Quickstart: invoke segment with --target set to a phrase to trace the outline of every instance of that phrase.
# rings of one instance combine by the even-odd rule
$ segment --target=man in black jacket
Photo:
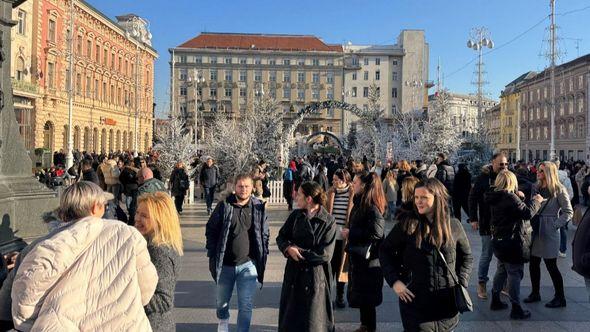
[[[201,170],[199,180],[202,186],[204,191],[207,209],[207,214],[210,215],[211,214],[215,191],[218,184],[220,178],[219,169],[214,163],[213,159],[209,157]]]
[[[478,271],[478,281],[477,294],[480,299],[487,299],[487,293],[486,286],[489,279],[488,274],[490,264],[493,257],[493,250],[491,240],[490,220],[491,216],[489,207],[484,200],[484,195],[493,185],[497,175],[500,171],[508,168],[508,162],[506,156],[501,153],[495,153],[492,158],[492,166],[484,166],[481,174],[477,177],[473,186],[469,194],[469,219],[472,226],[473,230],[478,230],[482,240],[482,251],[479,262]]]
[[[580,223],[577,228],[572,244],[572,256],[573,264],[572,269],[582,276],[584,277],[590,301],[590,212],[589,214],[590,209],[587,209]]]
[[[235,194],[229,195],[227,199],[218,203],[208,221],[206,227],[206,247],[209,260],[209,269],[212,277],[217,284],[217,316],[219,320],[218,331],[228,331],[229,305],[234,285],[238,287],[238,316],[237,321],[238,331],[245,331],[249,330],[257,279],[262,285],[268,252],[269,232],[264,203],[252,195],[253,187],[253,181],[251,175],[241,175],[235,178]]]

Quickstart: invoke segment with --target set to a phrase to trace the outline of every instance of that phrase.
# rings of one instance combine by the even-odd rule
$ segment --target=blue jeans
[[[482,245],[482,250],[479,262],[478,271],[478,281],[481,283],[485,283],[489,280],[488,273],[490,264],[493,257],[493,250],[492,243],[490,235],[481,235]]]
[[[567,247],[567,224],[566,226],[562,226],[559,230],[560,230],[560,252],[565,253],[566,253]]]
[[[387,213],[388,219],[389,221],[393,221],[395,216],[396,208],[396,202],[394,201],[389,201],[387,204]]]
[[[254,296],[257,284],[257,271],[252,261],[236,266],[230,266],[224,265],[221,272],[217,286],[216,314],[218,319],[229,319],[229,305],[235,283],[237,287],[238,305],[237,331],[249,331],[252,313]]]
[[[212,187],[204,187],[205,201],[206,201],[207,211],[210,212],[211,212],[214,198],[215,190],[216,187],[214,186]]]
[[[514,264],[510,263],[502,262],[498,260],[497,270],[493,280],[493,293],[498,294],[501,292],[507,279],[508,281],[508,291],[510,298],[511,303],[516,304],[520,304],[520,284],[524,274],[524,264]]]

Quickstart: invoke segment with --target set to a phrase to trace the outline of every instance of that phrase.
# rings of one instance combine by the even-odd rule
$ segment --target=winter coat
[[[491,235],[490,222],[490,213],[489,206],[484,201],[484,193],[488,191],[494,184],[497,174],[493,172],[491,164],[490,166],[483,166],[481,174],[476,179],[469,194],[468,205],[469,218],[470,222],[475,221],[479,221],[479,234],[482,236],[487,236]]]
[[[172,315],[172,310],[174,307],[174,292],[178,276],[180,272],[181,260],[179,254],[173,249],[165,245],[157,246],[150,241],[147,247],[151,260],[156,269],[158,277],[158,282],[153,296],[144,308],[146,314],[148,318],[153,331],[159,331],[163,332],[174,331],[175,327],[174,319]]]
[[[505,262],[512,263],[521,263],[524,257],[527,261],[530,256],[530,242],[531,233],[529,232],[530,226],[529,220],[536,214],[541,204],[533,200],[528,206],[515,193],[504,191],[489,191],[484,194],[484,201],[490,208],[491,217],[490,221],[492,234],[493,238],[501,239],[508,238],[514,235],[525,236],[525,241],[521,242],[521,251],[508,253],[501,250],[505,248],[494,247],[494,252],[498,258]]]
[[[217,204],[206,225],[206,244],[207,256],[209,259],[210,273],[217,284],[221,274],[228,237],[230,230],[233,208],[232,203],[236,202],[235,194],[233,194]],[[257,270],[258,280],[262,285],[264,278],[264,272],[269,251],[268,247],[269,241],[269,227],[265,210],[265,203],[252,195],[249,203],[252,210],[252,224],[249,235],[250,243],[250,258],[253,262]]]
[[[16,329],[26,331],[32,330],[55,331],[88,331],[92,330],[127,331],[151,331],[151,327],[143,309],[154,293],[158,279],[154,265],[151,263],[145,240],[137,230],[118,221],[106,220],[94,217],[87,217],[66,225],[53,236],[41,242],[27,254],[19,267],[14,280],[12,291],[12,314]]]
[[[299,185],[306,182],[311,181],[312,181],[314,176],[313,171],[311,164],[307,161],[304,161],[301,165],[301,166],[298,172],[297,180],[299,181]]]
[[[400,311],[405,331],[451,331],[457,326],[459,318],[455,303],[453,289],[456,285],[454,278],[442,259],[436,248],[427,240],[422,241],[420,248],[416,247],[416,235],[409,235],[402,228],[403,220],[399,221],[394,227],[381,246],[379,255],[384,277],[391,288],[398,281],[402,281],[415,296],[412,302],[408,303],[399,300]],[[459,220],[451,218],[451,230],[454,243],[444,246],[440,249],[448,264],[454,271],[460,284],[467,288],[471,271],[473,259],[469,242],[464,230]],[[420,219],[420,225],[428,221]],[[413,214],[410,218],[419,218]]]
[[[550,198],[548,194],[544,195],[544,190],[540,190],[540,194],[547,199],[541,207],[538,217],[538,221],[533,223],[533,243],[531,253],[534,256],[548,259],[557,257],[560,245],[560,233],[559,228],[566,225],[573,218],[573,211],[568,194],[565,188],[561,185],[555,197]]]
[[[563,185],[570,199],[573,198],[574,193],[571,181],[566,170],[558,170],[558,175],[560,183]]]
[[[331,291],[332,279],[330,262],[332,258],[335,245],[336,225],[334,219],[322,206],[316,216],[308,219],[306,210],[294,210],[280,230],[276,240],[279,250],[288,258],[285,268],[279,311],[279,322],[278,331],[315,331],[319,332],[334,331],[334,319],[331,302]],[[284,254],[290,245],[295,245],[303,249],[302,255],[304,260],[297,262]]]
[[[590,214],[587,209],[579,225],[578,226],[572,242],[572,256],[573,264],[572,269],[585,278],[590,278]]]
[[[447,160],[443,160],[442,162],[437,165],[437,171],[435,177],[446,187],[449,194],[452,195],[453,193],[453,187],[455,175],[455,171],[454,169]]]
[[[99,181],[98,177],[96,172],[91,168],[82,172],[82,180],[92,182],[98,185],[100,184]]]
[[[145,193],[154,193],[159,191],[163,192],[167,192],[165,184],[161,181],[157,179],[153,178],[150,178],[152,179],[145,180],[143,184],[138,188],[138,195],[141,195]]]
[[[453,190],[452,195],[453,199],[458,200],[462,202],[468,202],[469,193],[471,189],[471,175],[467,169],[461,167],[456,174],[453,181],[453,187],[452,185]]]
[[[358,308],[362,306],[379,306],[382,302],[382,297],[383,277],[381,269],[378,264],[379,248],[384,236],[384,219],[382,215],[376,207],[372,207],[366,211],[361,208],[361,197],[356,195],[353,199],[354,204],[351,210],[349,220],[349,231],[347,249],[349,260],[349,277],[347,297],[349,306],[353,308]],[[371,244],[369,260],[354,253],[354,247],[365,247]]]
[[[211,188],[216,187],[220,179],[219,169],[217,165],[213,165],[210,167],[206,164],[205,163],[200,172],[199,179],[201,185],[206,188]]]
[[[383,188],[385,196],[387,202],[392,202],[396,203],[397,201],[397,196],[398,186],[394,184],[386,179],[383,183]]]
[[[171,189],[171,196],[175,197],[180,196],[185,196],[187,191],[190,184],[189,182],[189,178],[184,168],[177,168],[172,171],[170,179]],[[183,190],[183,185],[188,188]]]
[[[316,178],[315,176],[314,181],[318,183],[322,189],[326,192],[328,191],[330,187],[327,176],[323,173],[316,175]]]
[[[534,186],[533,182],[530,181],[528,177],[523,174],[521,175],[517,173],[516,175],[518,183],[518,190],[523,192],[525,196],[525,203],[529,204],[528,203],[531,199]]]
[[[120,177],[119,176],[120,181],[123,186],[123,191],[126,196],[130,196],[137,193],[138,189],[138,184],[137,175],[138,169],[130,166],[125,166],[121,172]]]
[[[119,178],[120,172],[115,160],[111,159],[112,160],[108,160],[106,164],[101,165],[100,168],[102,171],[104,177],[104,181],[106,185],[115,185],[119,183]]]
[[[401,190],[403,185],[403,180],[407,177],[412,176],[411,173],[403,171],[399,171],[397,177],[398,190],[397,195],[397,200],[396,205],[399,206],[401,205],[402,201],[401,202],[402,196]]]

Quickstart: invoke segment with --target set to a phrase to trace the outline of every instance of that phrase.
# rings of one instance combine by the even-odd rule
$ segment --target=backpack
[[[449,175],[447,167],[447,166],[442,165],[444,166],[437,167],[437,170],[435,174],[435,178],[441,182],[446,187],[450,194],[452,190],[453,183],[454,177],[452,179]]]

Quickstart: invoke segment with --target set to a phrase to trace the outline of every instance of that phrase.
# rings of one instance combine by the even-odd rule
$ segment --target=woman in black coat
[[[454,217],[461,221],[461,208],[467,213],[469,212],[468,207],[468,201],[469,193],[471,189],[471,175],[468,169],[466,164],[462,163],[458,165],[458,170],[453,181],[452,197],[453,207],[453,211]]]
[[[462,286],[467,287],[473,260],[468,239],[460,222],[451,218],[448,208],[448,193],[443,184],[434,178],[429,178],[417,184],[414,193],[414,213],[405,215],[394,227],[381,246],[380,251],[380,261],[385,279],[399,297],[400,311],[404,330],[408,332],[421,331],[451,331],[458,325],[459,317],[454,295],[457,280]]]
[[[491,310],[500,310],[505,309],[509,306],[501,301],[500,294],[507,280],[512,310],[510,315],[511,319],[526,319],[530,317],[530,311],[523,309],[520,302],[520,285],[524,272],[524,263],[530,259],[531,227],[528,221],[536,214],[543,199],[539,194],[535,195],[528,206],[522,201],[525,197],[524,193],[518,191],[518,185],[516,176],[508,170],[503,170],[497,175],[494,185],[494,190],[484,193],[484,202],[489,205],[491,214],[490,222],[492,231],[493,240],[492,244],[495,255],[498,259],[498,266],[493,283]],[[518,241],[509,241],[514,237]]]
[[[189,188],[190,184],[188,175],[184,167],[184,162],[178,162],[174,170],[172,171],[170,179],[171,189],[171,194],[174,198],[175,205],[178,213],[181,213],[183,210],[183,204],[186,192]]]
[[[334,320],[331,299],[331,273],[330,264],[335,246],[336,226],[334,218],[324,208],[326,201],[326,194],[316,182],[305,182],[299,187],[296,199],[298,209],[294,210],[280,230],[276,240],[280,250],[287,259],[281,293],[278,331],[315,331],[319,332],[334,331]]]
[[[371,173],[360,173],[355,176],[353,182],[354,197],[349,219],[349,227],[342,230],[343,238],[349,240],[346,248],[349,258],[349,278],[347,298],[350,307],[360,309],[360,317],[361,325],[357,332],[376,331],[376,309],[382,302],[383,277],[378,258],[380,244],[384,236],[384,220],[383,215],[386,204],[383,188],[380,178],[375,172]]]

